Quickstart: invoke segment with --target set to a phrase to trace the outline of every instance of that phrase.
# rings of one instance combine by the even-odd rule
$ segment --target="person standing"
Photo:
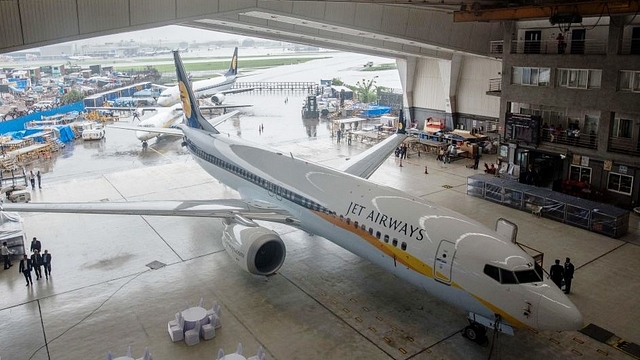
[[[29,176],[29,180],[32,187],[32,190],[35,190],[35,175],[31,169]]]
[[[36,175],[38,186],[41,190],[41,174],[39,170],[38,170],[36,174]]]
[[[12,265],[10,260],[10,256],[11,252],[8,248],[7,246],[7,242],[5,240],[0,248],[0,253],[2,256],[5,270],[10,268]]]
[[[51,272],[51,261],[52,257],[50,253],[45,249],[43,254],[42,257],[42,263],[46,279],[47,281]]]
[[[565,290],[565,294],[569,294],[570,292],[572,280],[574,272],[574,265],[570,262],[570,258],[568,257],[567,256],[564,266],[564,270]]]
[[[560,32],[556,38],[558,46],[558,54],[564,54],[566,45],[563,34]]]
[[[477,147],[473,149],[475,149],[474,158],[474,163],[473,167],[476,171],[478,169],[480,157],[480,149],[481,148]]]
[[[25,277],[27,283],[26,286],[33,285],[32,280],[31,274],[32,268],[31,260],[27,258],[29,257],[25,254],[20,262],[19,267],[19,272],[23,274]]]
[[[40,250],[35,250],[31,257],[31,263],[32,267],[35,271],[36,276],[36,280],[39,280],[42,276],[41,268],[42,262],[42,256],[39,251]]]
[[[550,269],[549,275],[552,280],[558,287],[559,288],[561,288],[561,284],[564,276],[564,269],[562,265],[560,265],[560,261],[561,260],[557,259],[555,261],[555,265],[552,265]]]
[[[35,252],[35,250],[41,251],[41,242],[35,237],[34,236],[31,243],[30,250],[31,252]]]

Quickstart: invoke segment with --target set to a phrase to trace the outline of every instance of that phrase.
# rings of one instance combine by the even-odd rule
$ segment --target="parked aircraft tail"
[[[399,112],[399,117],[398,122],[397,133],[400,134],[406,134],[406,123],[404,115],[404,111],[401,109]]]
[[[230,67],[225,76],[229,77],[230,76],[236,76],[237,74],[237,59],[238,47],[236,47],[233,54],[231,62]]]
[[[179,91],[186,125],[190,127],[199,129],[214,133],[219,133],[203,116],[200,111],[198,104],[198,101],[193,92],[190,81],[188,78],[178,51],[173,51]]]

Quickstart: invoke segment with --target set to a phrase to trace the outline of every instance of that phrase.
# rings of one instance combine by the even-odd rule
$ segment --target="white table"
[[[192,307],[182,311],[182,316],[184,320],[184,331],[189,330],[195,328],[195,323],[199,320],[201,325],[208,324],[207,315],[207,309],[200,307]]]

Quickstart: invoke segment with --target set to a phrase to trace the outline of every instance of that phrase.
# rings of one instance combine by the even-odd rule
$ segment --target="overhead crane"
[[[480,6],[463,6],[462,10],[454,12],[454,22],[475,22],[498,21],[533,19],[548,19],[553,23],[572,23],[581,22],[582,17],[587,17],[608,16],[616,14],[638,14],[640,11],[640,0],[612,0],[606,1],[597,1],[566,3],[562,4],[556,3],[543,4],[527,6],[506,7],[500,8],[488,8],[484,9]]]

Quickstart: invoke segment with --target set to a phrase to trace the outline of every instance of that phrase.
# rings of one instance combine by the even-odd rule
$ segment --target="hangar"
[[[627,6],[618,2],[595,1],[575,4],[566,9],[542,2],[517,4],[492,1],[461,3],[394,1],[200,1],[44,1],[36,4],[17,0],[0,2],[1,52],[112,33],[176,24],[392,57],[397,59],[405,93],[405,105],[411,118],[419,122],[429,117],[444,118],[451,126],[469,128],[480,126],[487,130],[495,130],[508,140],[503,157],[522,166],[538,163],[552,169],[552,181],[588,178],[589,182],[603,194],[603,199],[628,208],[637,206],[640,186],[636,178],[640,164],[640,103],[637,98],[640,69],[637,47],[640,35],[637,2],[629,1]],[[515,134],[506,134],[510,114],[540,116],[542,122],[572,130],[579,126],[582,133],[578,140],[541,132],[542,138],[536,143]]]

